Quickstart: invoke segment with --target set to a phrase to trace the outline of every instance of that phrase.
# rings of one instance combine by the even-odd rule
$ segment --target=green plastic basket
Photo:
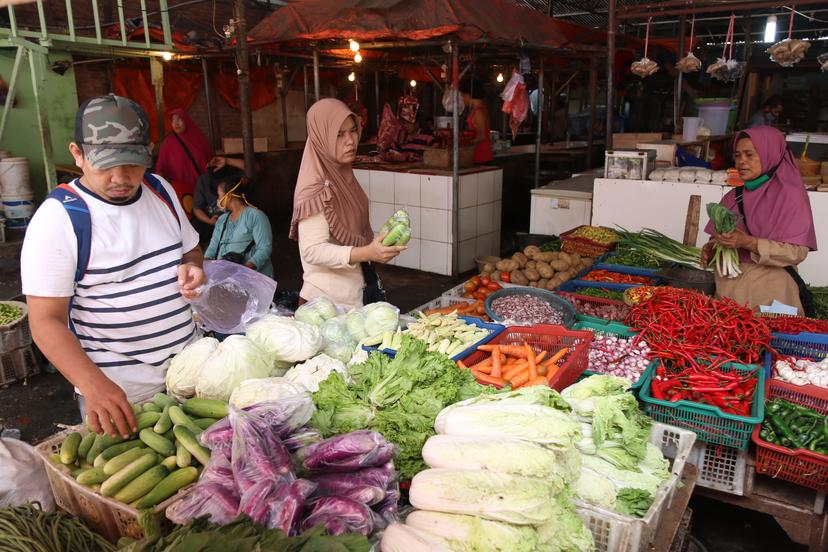
[[[630,338],[635,337],[640,332],[635,332],[629,327],[619,323],[591,317],[580,317],[573,327],[574,330],[583,330],[592,331],[596,336],[603,335],[609,335],[617,337]],[[631,390],[637,398],[644,382],[652,372],[654,372],[658,364],[658,360],[652,360],[642,373],[638,380],[631,385]],[[583,373],[581,379],[600,373],[587,370]]]
[[[763,421],[765,400],[765,372],[760,365],[747,365],[735,363],[725,363],[720,369],[725,372],[736,371],[755,371],[758,378],[751,408],[751,415],[747,417],[724,413],[718,407],[685,400],[680,400],[674,403],[653,398],[650,392],[654,371],[647,376],[640,391],[640,398],[645,404],[645,412],[656,421],[693,431],[698,435],[698,440],[743,450],[747,449],[751,439],[751,434],[755,426]]]

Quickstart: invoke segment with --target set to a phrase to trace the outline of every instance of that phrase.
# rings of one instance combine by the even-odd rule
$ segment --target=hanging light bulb
[[[409,84],[410,84],[410,87],[415,88],[417,85],[417,81],[412,79]]]
[[[357,52],[354,57],[354,62],[357,63],[362,63],[360,62],[364,59],[363,58],[360,52]]]
[[[354,82],[356,78],[356,76],[354,72],[352,72],[348,75],[348,79],[350,82]]]
[[[360,46],[359,43],[351,39],[349,39],[349,46],[350,50],[354,52],[358,52],[360,50]]]
[[[166,61],[168,61],[172,60],[173,55],[169,52],[163,52],[162,54],[162,58]]]
[[[501,71],[497,75],[496,80],[498,83],[502,83],[504,81],[504,77]]]
[[[764,43],[770,43],[775,41],[776,34],[777,18],[775,15],[770,15],[767,20],[764,35]]]

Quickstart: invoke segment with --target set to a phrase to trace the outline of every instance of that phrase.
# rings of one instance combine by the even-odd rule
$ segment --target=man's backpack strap
[[[67,212],[73,227],[77,242],[77,264],[75,274],[75,284],[83,278],[89,262],[91,247],[91,216],[87,204],[70,184],[60,184],[46,196],[59,201]]]

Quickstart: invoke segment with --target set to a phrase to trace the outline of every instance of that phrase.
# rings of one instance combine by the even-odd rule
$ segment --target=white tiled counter
[[[451,172],[414,169],[401,171],[365,167],[354,169],[354,173],[370,200],[370,220],[375,233],[397,209],[405,208],[410,214],[412,235],[408,249],[390,264],[451,276],[453,248],[458,247],[460,273],[475,267],[475,256],[499,254],[502,198],[502,169],[495,167],[478,167],[461,171],[459,199],[454,201]],[[454,236],[452,230],[452,210],[457,208],[459,217],[459,236]]]

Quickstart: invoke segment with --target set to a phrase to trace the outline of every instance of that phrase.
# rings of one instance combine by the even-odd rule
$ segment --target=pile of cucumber
[[[102,434],[73,432],[67,435],[61,445],[59,454],[52,457],[54,462],[70,467],[71,473],[78,483],[90,487],[104,496],[113,498],[138,509],[152,508],[175,494],[182,488],[196,481],[202,468],[210,460],[210,451],[199,443],[197,435],[228,414],[227,403],[210,399],[192,398],[181,404],[172,397],[159,393],[148,403],[132,406],[136,416],[137,432],[126,439]]]

